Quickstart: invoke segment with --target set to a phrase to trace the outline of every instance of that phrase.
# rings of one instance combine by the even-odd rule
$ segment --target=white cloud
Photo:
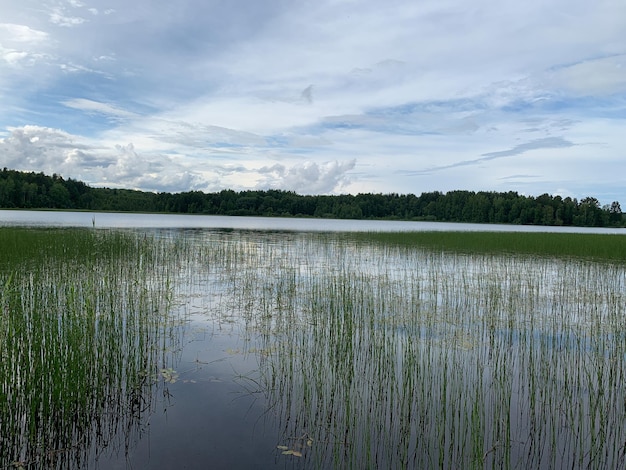
[[[67,13],[67,9],[62,6],[57,6],[52,8],[49,13],[49,21],[53,24],[63,27],[71,28],[82,24],[87,21],[84,17],[72,16]],[[79,2],[68,2],[70,6],[75,9],[84,6]]]
[[[83,24],[86,20],[80,17],[72,17],[63,15],[62,13],[57,11],[50,14],[50,22],[59,26],[66,27],[72,27]]]
[[[319,163],[308,161],[293,165],[277,164],[271,167],[259,167],[257,161],[244,153],[240,165],[224,165],[223,160],[217,159],[212,163],[202,160],[186,163],[176,156],[158,152],[142,150],[133,143],[106,145],[55,129],[32,126],[26,126],[21,128],[11,128],[7,137],[0,139],[0,165],[24,171],[36,170],[82,179],[91,184],[163,191],[176,191],[196,189],[211,190],[224,189],[218,182],[219,178],[227,180],[230,187],[241,190],[252,186],[262,188],[288,188],[306,193],[337,192],[349,181],[348,175],[355,165],[355,161]]]
[[[426,0],[284,2],[280,0],[247,3],[182,0],[155,7],[146,0],[58,0],[46,6],[35,0],[25,0],[4,6],[0,37],[0,126],[12,128],[1,147],[13,151],[15,165],[28,161],[33,170],[72,171],[95,181],[151,187],[202,188],[284,187],[301,191],[420,192],[424,190],[476,189],[577,190],[624,186],[618,171],[612,171],[604,185],[593,168],[618,164],[626,153],[622,137],[626,104],[626,2],[570,0],[490,1]],[[20,131],[40,140],[18,139]],[[427,176],[426,169],[440,168]]]
[[[44,52],[48,49],[49,34],[22,24],[2,23],[0,26],[0,60],[13,69],[25,66],[33,66],[38,62],[50,57]]]
[[[46,32],[34,29],[26,25],[6,23],[0,23],[0,41],[4,43],[8,42],[31,43],[39,43],[45,41],[49,38],[49,34]]]
[[[62,101],[62,104],[70,108],[71,108],[88,112],[92,112],[106,115],[118,118],[131,118],[136,116],[136,114],[119,108],[113,105],[82,98],[74,98],[74,99]]]
[[[0,57],[9,65],[15,67],[22,63],[29,57],[29,53],[21,51],[8,50],[4,49],[0,49]]]
[[[261,168],[257,171],[262,177],[257,184],[257,188],[266,189],[270,188],[292,190],[302,194],[320,194],[338,192],[349,182],[349,173],[354,167],[356,162],[353,160],[341,162],[336,161],[319,164],[314,162],[306,162],[289,166],[278,164]]]
[[[1,165],[16,169],[27,171],[37,170],[50,174],[54,173],[61,174],[66,177],[80,178],[93,184],[104,181],[113,186],[139,188],[144,183],[151,182],[152,186],[144,189],[157,190],[163,187],[159,182],[159,175],[163,176],[164,169],[170,169],[175,174],[185,174],[186,170],[164,155],[143,154],[137,152],[132,144],[112,146],[103,146],[96,142],[55,129],[35,126],[27,126],[20,128],[11,128],[8,136],[0,140]],[[193,179],[187,176],[179,181],[187,183]],[[177,178],[163,177],[164,182],[171,182]]]

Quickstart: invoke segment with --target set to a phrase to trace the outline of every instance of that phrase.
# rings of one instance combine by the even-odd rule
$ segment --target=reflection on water
[[[141,355],[152,375],[141,397],[143,414],[124,419],[129,388],[115,389],[124,405],[100,414],[100,420],[116,423],[105,439],[87,441],[88,457],[80,463],[68,461],[67,468],[377,468],[618,468],[624,465],[626,435],[624,375],[626,280],[625,267],[582,261],[487,255],[447,254],[352,241],[348,234],[219,230],[150,230],[159,254],[150,270],[162,274],[146,281],[153,291],[166,280],[168,322],[161,324],[145,342],[160,345],[156,357]],[[137,330],[130,327],[122,336],[134,335]]]
[[[168,272],[157,247],[131,236],[80,231],[48,231],[2,230],[0,234],[2,249],[0,276],[0,415],[0,468],[84,468],[114,452],[123,452],[144,434],[145,420],[153,408],[155,391],[164,387],[161,371],[167,366],[168,356],[164,343],[173,345],[177,342],[169,334],[177,320],[168,313]]]
[[[624,312],[624,267],[572,261],[491,256],[449,255],[351,242],[349,236],[319,234],[199,231],[184,234],[194,255],[181,271],[180,298],[186,300],[182,308],[190,320],[178,369],[184,371],[159,422],[168,420],[169,439],[142,445],[130,458],[135,465],[156,454],[159,460],[188,453],[187,461],[200,468],[204,459],[239,468],[416,468],[530,468],[579,467],[604,468],[622,464],[624,455],[620,440],[626,438],[622,390],[624,337],[620,319]],[[184,423],[188,412],[192,420],[183,430],[173,428],[172,422]],[[185,436],[182,442],[172,436]]]
[[[417,231],[490,231],[604,233],[626,234],[626,230],[618,228],[569,227],[485,224],[375,220],[348,220],[305,218],[247,217],[177,214],[106,213],[81,212],[0,210],[0,226],[32,226],[118,228],[131,228],[220,229],[292,231],[369,232],[375,231],[390,232]]]

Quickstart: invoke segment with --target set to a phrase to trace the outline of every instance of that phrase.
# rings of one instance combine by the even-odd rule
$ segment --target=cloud
[[[145,190],[174,192],[195,189],[211,191],[228,187],[239,190],[252,187],[289,189],[303,193],[324,193],[340,191],[349,181],[349,173],[355,166],[355,160],[341,162],[333,161],[319,163],[311,161],[294,164],[278,164],[259,167],[258,162],[247,153],[240,153],[241,164],[224,164],[222,159],[216,159],[212,162],[204,160],[184,162],[179,155],[152,151],[142,151],[133,143],[103,145],[99,142],[73,135],[57,129],[32,126],[10,129],[8,136],[0,139],[0,165],[29,172],[34,168],[49,174],[55,173],[85,181],[90,184],[124,188],[140,188]],[[220,140],[230,137],[227,129],[218,129],[222,134]],[[234,132],[234,137],[241,137]]]
[[[16,69],[22,66],[31,66],[43,59],[47,59],[51,56],[45,53],[49,39],[49,34],[44,31],[34,29],[26,25],[9,23],[2,23],[0,26],[0,59],[12,68]]]
[[[12,128],[8,137],[0,139],[0,150],[2,154],[3,166],[21,170],[30,170],[35,169],[49,173],[59,173],[64,167],[65,154],[73,150],[86,150],[87,146],[74,142],[73,137],[67,133],[56,129],[33,126],[25,126],[21,128]]]
[[[314,162],[307,162],[290,166],[279,164],[260,168],[258,172],[264,177],[258,182],[257,187],[263,189],[271,188],[292,190],[302,194],[320,194],[340,191],[349,179],[348,173],[355,167],[355,160],[342,162],[336,161],[319,164]]]
[[[72,17],[64,15],[62,11],[56,11],[50,13],[50,22],[59,26],[66,27],[72,27],[83,24],[86,20],[80,17]]]
[[[530,188],[545,192],[554,188],[590,187],[586,177],[602,168],[615,168],[596,189],[624,186],[618,170],[626,151],[623,136],[626,112],[625,56],[626,3],[611,0],[524,2],[478,0],[469,5],[461,0],[409,2],[405,0],[289,2],[278,0],[246,3],[188,0],[153,5],[146,0],[56,0],[49,2],[27,0],[3,4],[0,47],[0,129],[8,129],[0,158],[22,168],[84,177],[89,182],[150,188],[203,189],[283,187],[301,191],[389,192],[455,189]],[[539,175],[535,178],[505,178],[510,175]],[[574,142],[597,142],[593,147]]]
[[[26,25],[7,23],[0,23],[0,41],[4,43],[10,42],[23,43],[40,43],[48,40],[49,36],[47,32],[34,29]]]
[[[159,128],[158,138],[164,142],[175,142],[181,145],[197,148],[203,148],[208,150],[215,147],[237,147],[262,146],[266,144],[266,139],[259,135],[252,133],[218,126],[196,123],[191,123],[183,121],[172,121],[164,119],[161,119],[150,122],[145,122],[151,129]]]
[[[19,66],[21,64],[25,63],[27,58],[31,57],[30,53],[23,51],[11,50],[0,48],[0,58],[10,66],[15,67]]]
[[[484,158],[477,160],[478,161],[490,160],[496,158],[508,157],[518,155],[529,151],[538,149],[561,148],[573,147],[575,144],[560,137],[545,137],[547,138],[538,139],[518,145],[508,150],[492,152],[482,154]]]
[[[499,178],[502,180],[509,180],[528,179],[535,179],[539,177],[541,175],[533,174],[518,174],[514,175],[511,175]]]
[[[42,171],[48,174],[56,173],[68,177],[79,179],[91,184],[159,191],[170,191],[179,190],[183,187],[192,189],[203,183],[199,174],[190,170],[166,155],[138,152],[133,144],[117,145],[109,147],[56,129],[33,126],[9,129],[9,135],[0,140],[0,164],[5,167],[26,171]]]
[[[570,65],[558,68],[550,73],[547,78],[551,83],[552,86],[561,86],[578,95],[609,95],[626,91],[626,53],[605,57],[586,60]]]
[[[132,118],[137,116],[136,114],[119,108],[113,105],[83,98],[75,98],[68,100],[62,101],[62,104],[70,108],[88,112],[93,112],[116,118]]]
[[[75,12],[82,9],[85,5],[83,3],[75,0],[67,0],[65,5],[61,2],[53,6],[49,7],[49,22],[60,27],[71,28],[81,25],[87,21],[87,19],[79,16],[72,16],[70,9]]]
[[[427,174],[455,168],[476,165],[489,161],[506,157],[516,156],[533,150],[544,149],[567,148],[577,145],[560,137],[548,137],[546,138],[538,139],[514,146],[513,148],[501,151],[483,153],[480,158],[471,159],[455,162],[450,164],[433,166],[423,170],[413,171],[401,171],[398,173],[416,175],[423,174]]]

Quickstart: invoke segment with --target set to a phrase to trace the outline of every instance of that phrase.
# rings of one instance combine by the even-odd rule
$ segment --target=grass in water
[[[210,323],[227,326],[244,353],[258,357],[258,369],[237,378],[265,397],[267,421],[274,420],[276,462],[296,468],[622,468],[626,458],[626,401],[624,352],[626,348],[626,269],[621,238],[603,235],[499,233],[328,234],[200,231],[171,234],[161,238],[123,232],[0,229],[0,355],[0,392],[1,463],[37,466],[82,468],[87,457],[77,449],[96,448],[133,424],[150,403],[150,388],[155,380],[173,384],[179,377],[164,357],[169,305],[179,295],[198,303]]]
[[[502,253],[547,256],[584,258],[617,262],[626,262],[626,236],[619,234],[604,234],[512,232],[460,232],[433,232],[359,233],[349,235],[355,239],[370,242],[374,241],[401,246],[426,248],[440,250],[470,253]]]
[[[352,235],[293,235],[291,239],[264,242],[259,234],[228,246],[231,276],[224,275],[223,308],[245,320],[252,349],[259,352],[259,371],[248,379],[265,391],[269,413],[278,420],[277,452],[282,458],[301,459],[311,468],[616,468],[625,464],[626,423],[623,352],[626,348],[626,273],[622,264],[593,261],[587,252],[547,257],[548,251],[528,246],[530,256],[447,250],[421,246],[408,234],[411,243],[400,247],[393,237],[388,244],[377,234],[360,236],[356,245]]]
[[[142,416],[150,407],[150,391],[163,360],[162,343],[168,322],[168,270],[162,258],[165,252],[155,241],[130,233],[80,230],[1,228],[0,233],[0,445],[0,467],[45,468],[85,468],[90,451],[99,452],[118,435],[122,435],[122,443],[138,425]]]

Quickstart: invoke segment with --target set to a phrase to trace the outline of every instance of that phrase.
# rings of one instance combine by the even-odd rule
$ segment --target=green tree
[[[599,201],[594,197],[586,197],[580,201],[578,215],[574,220],[574,224],[582,226],[603,226],[603,211],[601,210]]]
[[[37,202],[38,186],[34,183],[23,182],[22,187],[22,191],[23,199],[22,197],[23,206],[29,208],[36,206]]]
[[[15,180],[10,176],[5,179],[0,180],[0,207],[15,207],[15,203],[13,199],[15,188]]]
[[[609,217],[609,222],[613,225],[621,224],[623,216],[620,204],[618,201],[613,201],[608,209]]]
[[[70,198],[70,194],[67,188],[59,181],[55,181],[52,185],[49,192],[49,196],[52,204],[54,208],[71,208]]]

